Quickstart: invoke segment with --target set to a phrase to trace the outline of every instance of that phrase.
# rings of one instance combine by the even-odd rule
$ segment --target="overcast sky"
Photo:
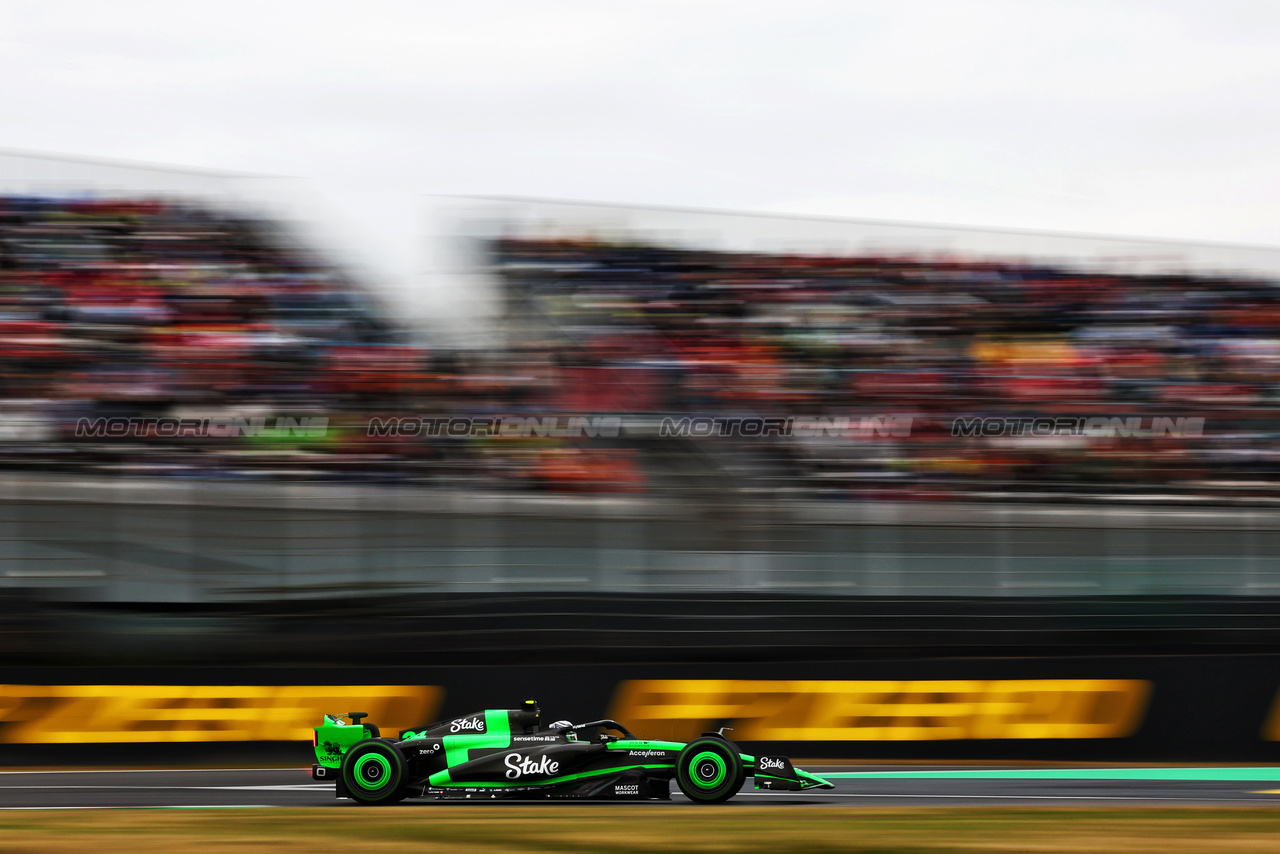
[[[423,193],[504,194],[1280,244],[1280,2],[959,2],[566,2],[346,3],[0,2],[0,146],[307,177],[315,183],[386,275],[405,278],[414,267]]]

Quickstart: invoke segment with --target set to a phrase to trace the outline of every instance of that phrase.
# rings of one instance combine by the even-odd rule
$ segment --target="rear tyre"
[[[342,780],[349,796],[359,803],[366,805],[384,805],[396,803],[403,798],[402,792],[405,770],[404,758],[396,747],[381,740],[368,740],[355,744],[343,759],[341,767]]]
[[[732,744],[723,739],[706,737],[697,739],[687,744],[680,753],[676,763],[676,779],[680,789],[690,800],[700,804],[716,804],[729,800],[740,790],[745,781],[745,770],[740,756]]]

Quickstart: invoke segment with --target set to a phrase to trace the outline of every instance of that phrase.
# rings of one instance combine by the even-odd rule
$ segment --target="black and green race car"
[[[639,739],[617,721],[599,720],[578,724],[561,721],[543,728],[537,703],[529,699],[519,709],[490,709],[401,732],[399,738],[383,738],[375,725],[362,722],[367,714],[325,715],[313,738],[317,762],[312,768],[313,779],[336,782],[336,795],[367,805],[393,804],[407,798],[462,799],[669,799],[673,777],[687,798],[698,804],[717,804],[732,798],[751,775],[756,789],[793,791],[835,787],[828,781],[794,767],[786,757],[745,755],[723,733],[707,733],[688,743]]]

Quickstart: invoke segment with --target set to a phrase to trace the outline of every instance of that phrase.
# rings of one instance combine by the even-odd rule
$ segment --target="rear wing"
[[[337,770],[340,766],[342,757],[351,746],[366,739],[381,737],[377,725],[362,722],[368,715],[362,712],[355,712],[344,715],[325,714],[321,725],[313,728],[313,746],[318,766]],[[343,717],[351,718],[352,724],[344,724]]]

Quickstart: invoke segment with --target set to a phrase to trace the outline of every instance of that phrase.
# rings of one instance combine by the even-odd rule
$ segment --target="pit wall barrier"
[[[287,670],[129,668],[0,668],[0,765],[219,764],[254,762],[303,766],[311,762],[311,729],[324,713],[366,712],[386,735],[484,708],[513,707],[528,696],[540,699],[545,720],[615,718],[643,737],[684,740],[723,726],[748,752],[789,754],[795,758],[1092,761],[1280,761],[1280,655],[1031,660],[1003,659],[716,665],[457,667],[416,666]]]

